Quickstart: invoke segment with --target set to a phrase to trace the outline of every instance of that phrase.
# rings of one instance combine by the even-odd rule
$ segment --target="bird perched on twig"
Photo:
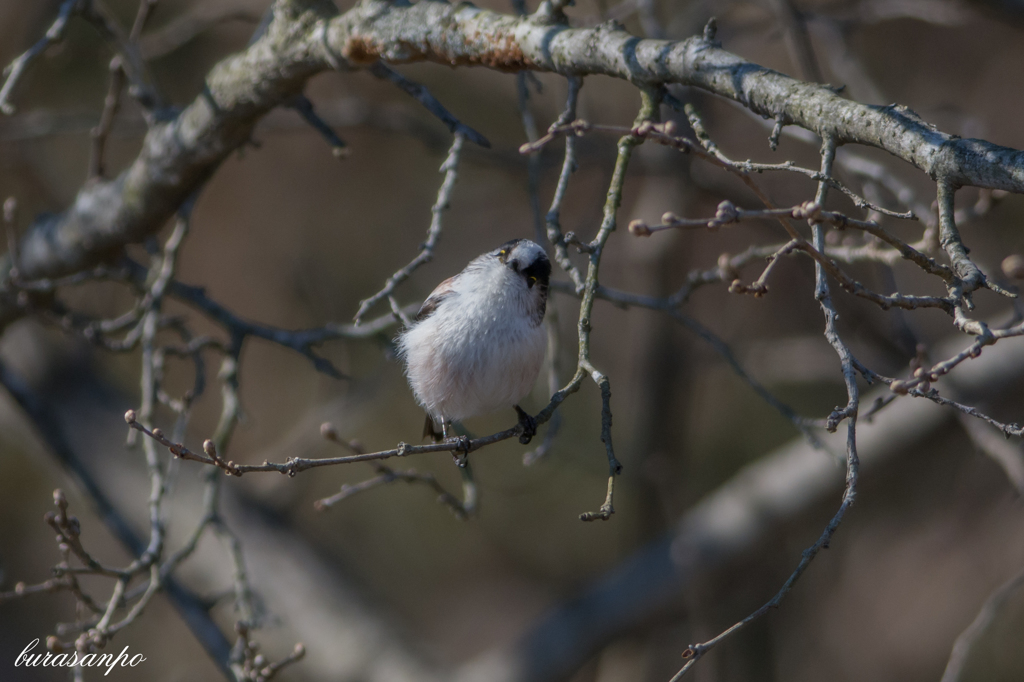
[[[521,443],[528,443],[536,431],[536,422],[517,405],[532,389],[545,356],[546,336],[542,324],[545,312],[551,265],[543,249],[531,240],[515,239],[472,260],[463,271],[439,284],[422,305],[411,326],[404,330],[398,339],[399,354],[404,360],[408,379],[417,400],[427,412],[425,435],[448,438],[452,422],[510,407],[515,408],[522,426]]]

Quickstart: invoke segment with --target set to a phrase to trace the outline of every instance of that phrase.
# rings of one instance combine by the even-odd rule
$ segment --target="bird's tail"
[[[443,442],[443,432],[439,432],[436,427],[433,418],[429,415],[426,415],[423,433],[424,438],[430,437],[434,443]]]

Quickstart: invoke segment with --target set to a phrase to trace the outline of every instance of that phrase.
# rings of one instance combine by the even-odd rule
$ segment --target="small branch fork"
[[[585,287],[582,274],[569,257],[567,246],[560,224],[561,205],[567,190],[570,177],[577,169],[576,136],[566,136],[564,159],[550,207],[545,217],[546,235],[554,250],[555,259],[561,268],[570,278],[575,287],[576,294],[581,296]],[[576,110],[579,94],[583,81],[578,77],[569,77],[566,107],[559,119],[555,122],[554,127],[563,126],[576,118]],[[521,153],[533,153],[533,148],[528,144],[520,148]]]
[[[14,88],[31,62],[48,48],[51,44],[62,41],[68,22],[73,15],[80,12],[85,0],[64,0],[60,6],[57,17],[44,36],[37,41],[31,48],[18,57],[4,69],[3,74],[5,81],[0,89],[0,112],[12,116],[16,110],[14,105],[10,103],[10,98]]]
[[[5,80],[0,90],[0,112],[11,116],[17,110],[10,101],[13,90],[29,65],[51,45],[62,40],[70,19],[77,15],[90,22],[118,53],[117,70],[125,75],[131,84],[133,93],[147,109],[157,104],[159,100],[146,76],[145,67],[136,45],[138,36],[156,0],[142,0],[131,37],[124,34],[100,0],[65,0],[60,6],[57,17],[44,36],[5,68],[3,74]],[[118,96],[123,85],[122,80],[117,87]]]
[[[379,79],[391,82],[417,100],[432,114],[442,121],[454,136],[466,139],[484,148],[490,148],[491,144],[485,136],[460,121],[439,102],[423,85],[414,82],[387,66],[384,62],[378,61],[369,68],[370,72]]]
[[[123,569],[104,565],[87,551],[81,541],[81,526],[77,517],[67,515],[68,502],[63,492],[58,488],[53,494],[56,511],[47,512],[43,519],[55,533],[62,561],[53,568],[54,578],[37,585],[17,584],[12,592],[0,593],[0,603],[42,592],[69,591],[90,616],[78,624],[79,635],[74,641],[62,641],[55,636],[48,637],[46,644],[50,652],[57,654],[68,651],[76,651],[81,655],[92,653],[105,646],[112,636],[132,623],[139,617],[161,585],[159,573],[154,557],[142,556]],[[115,583],[110,598],[104,603],[98,601],[83,589],[78,578],[83,575],[97,576],[115,579]],[[144,591],[133,599],[126,598],[125,589],[133,578],[148,575],[149,581]],[[114,618],[116,610],[128,608],[130,601],[134,601],[127,613],[119,619]],[[72,565],[71,556],[81,565]]]
[[[573,379],[557,395],[567,395],[578,390],[584,376],[589,375],[598,386],[602,395],[601,439],[605,446],[609,469],[607,492],[604,502],[597,511],[580,514],[581,521],[608,520],[614,512],[613,501],[615,477],[621,473],[622,467],[615,454],[612,439],[611,387],[609,379],[593,365],[590,356],[591,315],[599,285],[598,278],[602,255],[607,241],[617,226],[617,216],[622,200],[622,194],[632,150],[644,141],[639,137],[628,133],[619,139],[617,156],[604,206],[602,222],[597,234],[592,241],[578,248],[588,254],[589,263],[581,294],[578,334],[579,344],[577,368]],[[656,91],[641,90],[642,104],[634,127],[653,125],[659,115],[660,97]],[[570,84],[570,101],[565,112],[570,113],[575,105],[576,94]],[[563,176],[565,176],[572,150],[567,146],[566,162],[563,166]],[[549,224],[549,236],[558,234]],[[560,194],[556,194],[556,202],[561,200]]]
[[[121,95],[127,75],[123,57],[119,53],[110,62],[109,67],[110,77],[108,89],[99,123],[91,132],[92,144],[90,156],[88,178],[102,178],[106,171],[104,156],[107,139],[113,126],[114,119],[119,108]],[[126,41],[136,53],[141,33],[158,0],[141,0],[134,23]],[[135,95],[142,95],[136,86]],[[137,58],[141,64],[141,57]],[[147,102],[150,106],[154,102]],[[151,122],[148,117],[146,122]]]
[[[316,501],[313,506],[319,511],[325,511],[336,504],[357,494],[377,487],[401,481],[413,484],[422,484],[431,489],[438,495],[437,502],[447,507],[459,520],[466,520],[476,513],[477,492],[468,460],[459,469],[463,476],[464,488],[464,499],[460,500],[450,493],[439,483],[434,475],[429,473],[420,473],[412,469],[404,471],[396,471],[376,461],[370,462],[378,475],[354,485],[344,484],[338,493]],[[321,427],[321,434],[325,439],[339,444],[356,454],[363,454],[362,446],[358,442],[342,440],[332,425],[325,422]]]

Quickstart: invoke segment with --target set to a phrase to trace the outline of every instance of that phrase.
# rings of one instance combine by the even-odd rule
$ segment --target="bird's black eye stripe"
[[[521,274],[526,278],[528,284],[531,288],[534,284],[539,283],[545,288],[548,286],[551,272],[551,266],[550,261],[544,256],[538,258],[529,266],[522,270]]]

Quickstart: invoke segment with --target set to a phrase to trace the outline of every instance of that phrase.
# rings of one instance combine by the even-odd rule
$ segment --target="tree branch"
[[[309,77],[328,68],[367,68],[381,60],[392,64],[428,61],[453,66],[482,66],[507,71],[531,69],[573,76],[604,74],[651,86],[676,83],[699,87],[740,103],[757,113],[834,138],[837,144],[856,143],[884,149],[952,187],[969,185],[1024,193],[1024,153],[979,140],[960,139],[933,128],[905,106],[868,106],[844,99],[827,87],[804,83],[742,59],[699,35],[680,42],[640,39],[612,25],[573,30],[549,16],[519,17],[481,10],[472,6],[427,2],[407,6],[367,0],[340,16],[327,0],[277,0],[269,29],[244,52],[225,59],[207,75],[205,91],[173,120],[152,127],[137,158],[117,179],[83,186],[72,206],[59,215],[40,217],[22,239],[20,266],[26,279],[60,276],[93,265],[125,245],[154,233],[207,180],[226,157],[247,141],[257,120],[298,92]],[[12,292],[0,288],[0,328],[21,314]],[[11,266],[3,260],[0,273]]]

